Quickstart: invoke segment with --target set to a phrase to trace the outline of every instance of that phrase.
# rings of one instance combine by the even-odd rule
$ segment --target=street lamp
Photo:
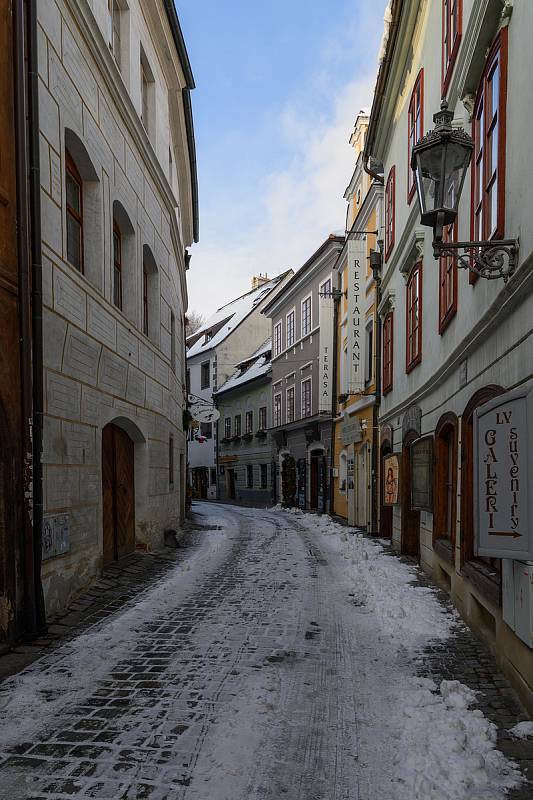
[[[500,240],[465,242],[443,242],[443,227],[453,224],[457,216],[459,200],[474,147],[472,137],[462,129],[452,128],[453,112],[449,111],[447,102],[443,99],[440,111],[433,116],[435,127],[424,136],[413,148],[411,166],[414,172],[422,225],[433,228],[434,234],[433,243],[434,257],[451,256],[457,259],[458,266],[472,271],[487,279],[503,278],[505,283],[515,270],[518,250],[518,240]],[[467,251],[459,254],[460,249]]]

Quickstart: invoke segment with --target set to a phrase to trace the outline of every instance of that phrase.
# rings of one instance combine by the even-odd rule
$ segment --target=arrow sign
[[[509,531],[489,531],[489,536],[494,536],[511,537],[515,539],[520,537],[523,535],[520,533]]]

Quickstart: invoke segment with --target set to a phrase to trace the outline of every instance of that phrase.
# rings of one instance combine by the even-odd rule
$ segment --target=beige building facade
[[[43,585],[48,613],[56,611],[96,576],[103,565],[137,548],[150,549],[162,545],[165,530],[177,530],[184,513],[186,445],[183,423],[185,372],[184,314],[187,306],[186,249],[198,236],[196,172],[190,94],[194,82],[174,6],[168,2],[44,0],[38,3],[39,93],[44,330],[44,474]]]

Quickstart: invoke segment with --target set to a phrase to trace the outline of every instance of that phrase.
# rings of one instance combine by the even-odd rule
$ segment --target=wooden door
[[[405,439],[403,444],[402,461],[402,519],[401,552],[406,555],[410,555],[419,559],[420,553],[420,511],[411,509],[411,455],[410,444],[418,437],[414,434]]]
[[[229,486],[228,490],[230,499],[236,499],[235,482],[235,473],[234,469],[228,469],[228,480]]]
[[[134,465],[134,443],[122,429],[110,424],[104,428],[102,436],[102,477],[103,499],[103,564],[107,564],[133,552],[135,545],[135,520]]]
[[[319,475],[319,455],[311,455],[310,474],[310,508],[316,510],[318,506]]]

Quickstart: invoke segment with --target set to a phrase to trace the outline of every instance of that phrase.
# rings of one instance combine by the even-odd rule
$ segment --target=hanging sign
[[[333,351],[334,307],[334,301],[333,297],[319,295],[319,302],[320,337],[319,352],[319,412],[331,413],[332,409],[333,379],[333,365],[334,355]]]
[[[355,394],[363,393],[365,389],[365,327],[364,292],[367,250],[366,239],[348,239],[347,248],[347,274],[348,282],[347,287],[348,323],[348,392]]]
[[[474,527],[476,556],[506,558],[529,561],[533,559],[533,491],[529,483],[533,477],[533,387],[526,387],[505,393],[477,409],[474,416]]]
[[[383,491],[384,505],[391,506],[399,503],[399,478],[400,468],[398,455],[392,454],[385,457],[383,461]]]

